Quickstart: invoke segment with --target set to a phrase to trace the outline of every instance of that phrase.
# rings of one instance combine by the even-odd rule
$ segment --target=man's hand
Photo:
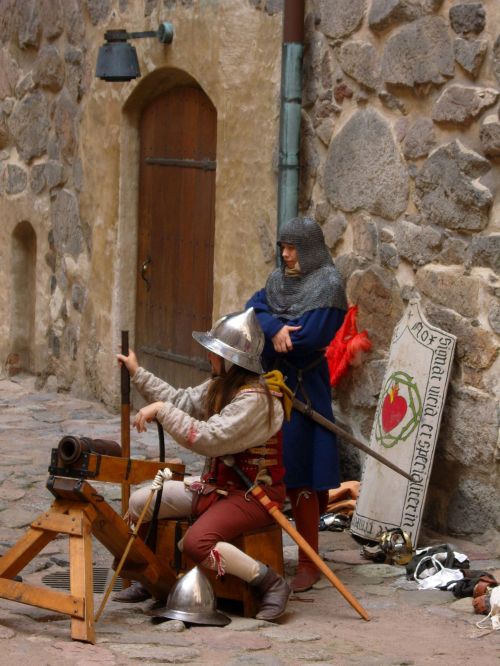
[[[121,353],[117,354],[117,358],[120,365],[124,364],[126,366],[131,378],[133,377],[139,366],[137,358],[133,350],[131,348],[127,357]]]
[[[293,348],[293,344],[290,335],[290,333],[301,329],[301,326],[293,326],[285,325],[273,336],[272,341],[275,351],[281,353],[285,353],[291,351]]]
[[[147,430],[146,424],[154,420],[158,411],[163,405],[162,401],[158,401],[144,407],[139,410],[135,417],[132,425],[137,429],[138,433],[144,432],[148,431]]]
[[[159,470],[156,475],[153,481],[151,486],[151,490],[159,490],[163,487],[163,483],[171,479],[173,475],[172,476],[172,471],[168,468],[164,468],[163,470]]]

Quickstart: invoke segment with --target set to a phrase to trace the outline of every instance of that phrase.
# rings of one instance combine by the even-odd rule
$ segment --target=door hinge
[[[167,166],[186,168],[195,168],[207,171],[216,170],[216,161],[205,159],[201,160],[168,158],[155,158],[149,157],[145,159],[146,164],[152,165]]]

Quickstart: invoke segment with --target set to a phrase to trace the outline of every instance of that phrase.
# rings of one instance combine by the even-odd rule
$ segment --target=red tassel
[[[342,325],[328,346],[325,353],[328,364],[331,386],[336,386],[351,365],[360,365],[362,352],[367,352],[372,348],[372,344],[369,338],[366,330],[358,333],[356,324],[357,306],[351,306],[348,310]]]
[[[210,553],[209,558],[212,560],[210,568],[216,567],[217,573],[217,578],[225,575],[225,571],[220,553],[215,547]]]

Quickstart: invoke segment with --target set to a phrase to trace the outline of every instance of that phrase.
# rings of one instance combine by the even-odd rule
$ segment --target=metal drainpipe
[[[282,70],[281,75],[281,95],[279,147],[278,182],[278,215],[277,232],[278,236],[283,225],[290,219],[298,215],[299,169],[300,127],[301,117],[302,64],[304,45],[304,8],[305,0],[285,0],[283,14]],[[280,258],[278,254],[276,263],[280,265]]]

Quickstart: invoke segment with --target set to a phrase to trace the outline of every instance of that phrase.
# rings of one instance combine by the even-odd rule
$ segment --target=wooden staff
[[[415,479],[409,474],[378,453],[374,451],[368,446],[364,444],[352,435],[296,398],[293,398],[293,407],[298,411],[312,419],[314,421],[333,433],[337,434],[350,443],[397,473],[413,482]]]
[[[136,524],[118,565],[115,571],[112,579],[108,587],[98,610],[93,621],[97,622],[102,614],[108,598],[121,571],[134,541],[137,536],[139,528],[150,505],[156,489],[153,488],[145,504]]]
[[[123,362],[121,365],[121,441],[122,457],[126,458],[130,458],[130,376],[126,366]],[[121,487],[121,494],[122,516],[128,511],[130,492],[130,483],[124,482]],[[128,356],[129,352],[129,336],[128,331],[121,331],[121,352],[124,356]]]
[[[232,468],[250,491],[266,509],[277,523],[286,531],[311,560],[320,571],[325,575],[332,584],[365,621],[369,621],[370,617],[366,611],[307,542],[290,523],[284,515],[270,499],[263,490],[261,486],[253,484],[240,468],[235,464],[233,456],[226,456],[222,459],[228,467]]]

